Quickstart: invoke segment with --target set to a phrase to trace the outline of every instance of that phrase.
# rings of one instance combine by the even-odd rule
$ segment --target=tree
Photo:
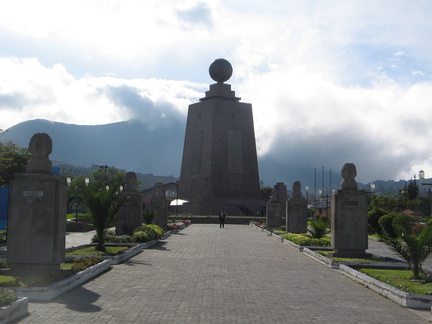
[[[273,188],[269,186],[261,186],[260,189],[260,196],[262,200],[266,201],[266,202],[270,200],[272,194]]]
[[[112,222],[116,214],[126,198],[127,197],[118,198],[118,188],[113,187],[106,189],[95,190],[91,187],[87,187],[82,190],[83,199],[91,213],[93,221],[93,225],[95,228],[97,236],[97,245],[96,250],[101,251],[106,251],[104,238],[105,232]]]
[[[392,218],[392,227],[387,226],[383,226],[383,234],[381,237],[385,243],[392,247],[396,252],[400,254],[405,261],[409,264],[413,272],[415,279],[420,279],[420,274],[423,272],[421,267],[424,261],[432,252],[432,225],[428,224],[421,224],[415,219],[407,215],[400,214]],[[386,217],[387,216],[383,216],[380,220],[380,225]]]
[[[389,213],[393,212],[398,211],[398,200],[397,198],[393,196],[381,195],[375,195],[370,203],[368,207],[369,210],[380,209],[384,210]]]
[[[96,249],[99,251],[106,251],[104,244],[104,235],[108,227],[112,225],[113,220],[118,210],[127,198],[124,196],[120,198],[119,195],[121,185],[124,185],[125,181],[125,172],[114,168],[105,168],[96,170],[89,176],[90,181],[87,187],[82,180],[80,183],[78,183],[83,201],[87,206],[91,213],[98,240]]]
[[[414,175],[414,180],[410,179],[411,180],[407,183],[409,184],[405,184],[405,189],[403,189],[407,192],[407,196],[408,200],[415,200],[419,195],[419,187],[416,180],[415,176]]]
[[[388,212],[383,209],[379,208],[371,210],[368,213],[368,230],[369,234],[381,234],[382,232],[381,226],[380,226],[379,222],[380,218],[388,213]]]
[[[9,184],[10,180],[14,178],[15,173],[22,173],[26,172],[27,163],[31,156],[27,149],[18,147],[16,144],[10,141],[0,141],[0,187]]]

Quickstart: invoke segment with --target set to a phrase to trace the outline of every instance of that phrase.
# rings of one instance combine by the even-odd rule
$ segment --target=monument
[[[368,247],[368,234],[367,199],[365,190],[358,190],[357,184],[355,180],[357,173],[355,165],[351,163],[346,163],[341,170],[341,174],[343,179],[341,183],[341,189],[336,191],[332,197],[331,202],[331,228],[332,246],[334,250],[331,256],[340,257],[366,257],[365,251]]]
[[[126,184],[123,191],[118,195],[120,199],[127,197],[117,213],[115,222],[116,226],[116,235],[132,235],[134,229],[142,225],[143,219],[143,198],[142,193],[137,191],[137,177],[135,172],[127,172],[126,177]]]
[[[181,207],[183,212],[198,214],[218,214],[221,208],[229,215],[257,214],[256,212],[263,209],[265,202],[260,199],[260,190],[258,168],[252,109],[251,104],[241,102],[229,85],[224,83],[231,77],[233,69],[230,63],[224,59],[217,59],[210,66],[209,71],[210,77],[218,83],[210,85],[210,89],[199,102],[189,105],[179,186],[179,198],[189,201]]]
[[[154,187],[151,202],[151,209],[156,211],[157,215],[155,220],[155,224],[163,227],[167,227],[168,217],[168,210],[169,206],[168,201],[166,198],[165,187],[162,183],[156,183]]]
[[[292,197],[288,201],[287,206],[286,227],[286,231],[292,233],[307,233],[307,219],[308,217],[307,202],[305,198],[303,198],[301,190],[301,183],[297,180],[293,185],[293,190]]]
[[[29,148],[31,158],[27,165],[27,173],[15,175],[15,179],[11,181],[10,190],[7,250],[7,260],[12,271],[20,273],[32,273],[56,271],[60,270],[60,264],[64,261],[65,251],[66,205],[66,181],[59,176],[51,173],[52,164],[48,157],[52,150],[52,141],[48,134],[42,133],[35,133],[30,141]]]
[[[272,195],[270,199],[267,203],[266,210],[266,223],[268,227],[279,227],[286,224],[286,213],[287,193],[287,189],[285,184],[279,181],[274,187],[272,191]]]

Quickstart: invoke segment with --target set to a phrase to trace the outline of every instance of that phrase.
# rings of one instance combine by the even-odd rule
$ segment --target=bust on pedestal
[[[157,215],[155,222],[156,225],[163,227],[167,227],[168,217],[168,200],[166,199],[165,186],[161,183],[156,183],[154,187],[152,197],[151,204],[151,208],[156,211]]]
[[[126,183],[124,191],[119,194],[119,199],[123,199],[127,197],[126,199],[118,211],[116,215],[116,235],[133,235],[133,230],[138,227],[142,225],[143,217],[143,197],[141,193],[137,191],[137,177],[135,172],[127,172],[126,177]]]
[[[302,197],[301,188],[301,183],[297,180],[293,185],[293,191],[292,198],[289,199],[287,205],[286,227],[286,231],[290,233],[307,233],[307,204],[306,199]]]
[[[282,182],[278,182],[274,187],[271,199],[267,202],[266,215],[266,222],[268,227],[280,227],[286,223],[286,214],[287,192],[286,185]]]
[[[30,141],[29,150],[32,156],[27,166],[27,174],[16,174],[10,185],[10,198],[8,227],[7,260],[10,264],[10,269],[16,273],[30,273],[59,271],[65,256],[66,203],[66,182],[59,175],[51,174],[52,164],[48,157],[52,150],[52,142],[50,136],[44,133],[35,133]]]
[[[341,183],[341,190],[336,191],[332,197],[331,202],[331,210],[332,246],[334,251],[331,255],[335,257],[363,257],[367,256],[365,251],[368,247],[368,234],[367,199],[365,190],[357,190],[357,184],[355,180],[357,173],[355,165],[351,163],[346,163],[341,170],[341,174],[343,179]]]

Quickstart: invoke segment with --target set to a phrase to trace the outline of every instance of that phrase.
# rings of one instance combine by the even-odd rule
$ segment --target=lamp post
[[[373,193],[375,189],[375,184],[373,183],[372,182],[370,186],[371,188],[371,192]]]
[[[420,182],[422,186],[425,185],[432,185],[432,183],[423,183],[423,182],[425,178],[425,172],[422,170],[419,171],[419,176]],[[431,203],[431,215],[432,213],[432,201]]]
[[[77,188],[75,185],[74,189],[75,199],[74,197],[75,205],[75,212],[76,216],[75,218],[76,224],[78,221],[78,201]],[[70,185],[72,180],[71,177],[67,177],[67,182],[68,188]]]
[[[74,187],[75,199],[74,197],[75,205],[75,212],[76,216],[75,218],[76,224],[78,221],[78,186],[74,186],[73,189]],[[72,179],[71,177],[67,177],[66,179],[68,187],[71,185]],[[87,176],[84,181],[85,181],[86,188],[88,185],[90,180]]]
[[[178,215],[178,197],[179,197],[178,195],[179,181],[176,181],[176,218]]]

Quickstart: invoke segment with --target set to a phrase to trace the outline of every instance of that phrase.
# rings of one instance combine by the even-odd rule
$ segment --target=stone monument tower
[[[179,187],[179,197],[190,202],[182,206],[182,211],[201,214],[218,214],[220,209],[224,209],[228,215],[256,214],[266,204],[260,199],[258,167],[252,110],[251,104],[241,102],[229,85],[224,83],[231,77],[233,69],[230,63],[224,59],[217,59],[210,66],[209,71],[210,77],[218,83],[210,85],[210,90],[206,92],[206,96],[197,103],[189,105]]]

